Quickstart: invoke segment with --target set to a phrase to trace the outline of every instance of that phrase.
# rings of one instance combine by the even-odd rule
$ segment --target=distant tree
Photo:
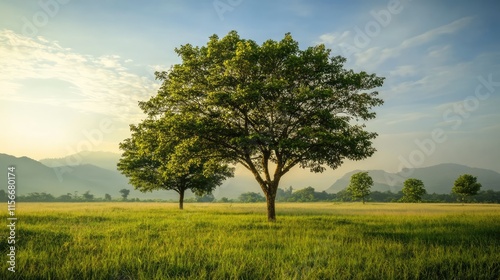
[[[130,192],[130,190],[126,189],[122,189],[118,192],[120,192],[123,199],[123,200],[127,200],[127,198]]]
[[[239,196],[239,201],[248,203],[257,202],[265,202],[266,200],[263,196],[258,193],[252,192],[246,192],[248,193],[244,193]]]
[[[315,201],[315,190],[314,188],[309,186],[309,187],[299,190],[293,193],[289,201],[306,202],[310,202]]]
[[[19,196],[19,200],[21,201],[38,202],[48,202],[53,201],[55,200],[54,196],[48,193],[42,192],[40,193],[36,192],[32,192],[34,193],[29,193],[23,196]]]
[[[405,180],[403,189],[402,190],[404,197],[403,195],[402,201],[405,202],[420,202],[423,195],[427,193],[425,189],[424,184],[421,180],[413,178],[408,178],[410,179]]]
[[[321,191],[323,192],[315,192],[314,195],[316,201],[329,201],[333,200],[334,196],[335,195],[330,194],[325,191]]]
[[[365,201],[365,198],[370,195],[371,191],[370,190],[373,184],[373,180],[368,174],[368,172],[359,172],[357,173],[356,173],[351,176],[350,183],[347,189],[347,190],[351,195],[353,198],[357,199],[361,198],[364,205]]]
[[[345,189],[341,190],[335,194],[335,201],[339,201],[343,202],[352,201],[352,197],[346,187]]]
[[[67,194],[59,196],[57,199],[59,201],[67,202],[72,200],[72,195],[71,193],[67,193]]]
[[[226,197],[223,197],[218,201],[222,203],[227,203],[231,201]]]
[[[215,199],[214,195],[210,193],[209,194],[205,194],[202,196],[197,196],[196,199],[197,202],[213,202]]]
[[[5,190],[1,189],[0,192],[0,201],[4,202],[8,200],[7,192]]]
[[[467,199],[469,197],[477,194],[481,187],[481,184],[477,182],[477,177],[473,176],[469,174],[464,174],[460,176],[459,176],[454,183],[454,187],[452,189],[452,193],[458,194],[463,204]]]
[[[93,200],[94,199],[94,195],[89,192],[91,191],[86,191],[83,195],[84,200],[89,201]]]
[[[287,201],[292,197],[293,189],[291,185],[288,189],[283,189],[279,188],[277,189],[276,198],[277,201]]]
[[[109,201],[113,200],[112,199],[111,195],[106,193],[104,199],[104,200]]]

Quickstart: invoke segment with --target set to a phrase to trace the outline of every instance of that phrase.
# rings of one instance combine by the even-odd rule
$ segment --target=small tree
[[[210,149],[206,142],[199,138],[186,139],[184,134],[176,131],[177,123],[172,118],[180,117],[170,113],[170,118],[165,114],[161,120],[146,119],[138,125],[131,125],[132,136],[120,143],[120,149],[124,151],[118,163],[118,170],[129,178],[130,183],[137,189],[143,192],[163,189],[176,191],[179,195],[179,209],[183,209],[185,191],[190,190],[198,196],[209,194],[227,178],[233,176],[233,169],[226,164],[221,164],[218,153]]]
[[[84,199],[84,200],[89,201],[93,200],[94,199],[94,195],[89,192],[91,191],[87,191],[82,195]]]
[[[370,188],[371,188],[373,184],[373,180],[368,174],[368,172],[359,172],[357,173],[352,175],[351,178],[350,183],[347,189],[347,190],[351,195],[352,197],[357,199],[361,198],[364,205],[365,201],[365,198],[371,193]]]
[[[107,201],[111,201],[112,199],[111,195],[106,193],[104,199]]]
[[[127,200],[127,198],[130,192],[130,190],[126,189],[122,189],[118,192],[120,192],[123,199],[123,200]]]
[[[476,195],[480,189],[481,188],[481,184],[477,182],[477,177],[473,176],[469,174],[464,174],[460,176],[459,176],[454,183],[454,187],[452,188],[452,192],[460,196],[460,200],[461,200],[463,204],[467,199],[470,196]]]
[[[401,200],[405,202],[417,202],[421,201],[421,196],[427,193],[425,189],[424,184],[421,180],[413,178],[409,178],[404,182],[404,186],[402,190],[402,191],[404,195],[402,199]]]

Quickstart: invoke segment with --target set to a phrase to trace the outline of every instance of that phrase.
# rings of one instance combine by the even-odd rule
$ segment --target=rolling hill
[[[51,167],[70,166],[89,164],[106,169],[116,171],[117,169],[117,164],[121,154],[111,152],[93,151],[91,152],[85,151],[78,153],[74,154],[61,158],[49,158],[40,160],[40,162],[47,166]]]
[[[134,198],[148,199],[149,198],[177,199],[176,193],[164,192],[157,191],[149,193],[143,193],[133,189],[128,183],[128,179],[117,171],[107,169],[90,164],[68,165],[49,167],[37,161],[27,157],[16,157],[5,154],[0,154],[0,166],[1,170],[6,170],[7,166],[16,166],[17,188],[17,194],[24,195],[34,192],[44,192],[49,193],[57,197],[64,194],[77,192],[80,194],[89,191],[97,197],[102,197],[107,193],[116,198],[120,196],[119,190],[126,188],[131,190],[129,197]],[[0,181],[6,181],[7,176],[6,172],[0,172]]]

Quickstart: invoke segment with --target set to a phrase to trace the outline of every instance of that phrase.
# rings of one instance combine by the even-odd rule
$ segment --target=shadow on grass
[[[486,244],[493,245],[500,245],[500,238],[498,234],[498,229],[494,225],[484,224],[474,224],[454,221],[442,224],[418,224],[408,223],[398,227],[391,227],[376,225],[366,225],[364,232],[365,237],[371,237],[380,238],[392,241],[400,242],[404,244],[415,243],[421,243],[440,246],[462,246],[466,244],[473,246],[478,246]]]

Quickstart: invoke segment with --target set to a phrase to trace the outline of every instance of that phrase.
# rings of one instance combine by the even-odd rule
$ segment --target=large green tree
[[[365,198],[370,195],[371,191],[371,188],[373,184],[373,179],[369,176],[368,172],[359,172],[352,175],[350,181],[347,191],[352,197],[356,199],[361,198],[363,203],[364,205],[365,203]]]
[[[129,178],[131,184],[137,189],[144,192],[163,189],[176,191],[179,195],[179,208],[183,209],[185,191],[190,190],[199,196],[210,193],[221,184],[226,177],[232,176],[233,170],[221,162],[216,155],[203,148],[203,144],[195,138],[183,139],[183,135],[179,134],[175,127],[175,122],[165,117],[159,120],[148,119],[137,125],[131,125],[132,136],[126,139],[120,144],[123,154],[118,164],[118,169]]]
[[[469,196],[471,196],[476,195],[479,191],[481,187],[481,184],[477,182],[477,177],[473,176],[469,174],[463,174],[457,178],[452,189],[452,192],[460,196],[462,203],[466,201]]]
[[[376,116],[371,109],[384,103],[372,89],[383,85],[383,79],[373,74],[343,69],[344,57],[330,55],[330,50],[320,44],[301,50],[290,34],[286,34],[281,41],[267,40],[261,46],[252,40],[242,39],[234,30],[224,37],[211,36],[206,46],[198,47],[187,44],[175,49],[183,63],[174,65],[170,70],[156,73],[157,78],[163,82],[158,94],[146,102],[141,102],[140,107],[152,118],[161,118],[165,115],[175,115],[178,132],[190,137],[203,139],[208,148],[218,151],[226,163],[241,164],[252,173],[266,197],[269,221],[275,221],[275,199],[281,178],[294,167],[308,168],[313,172],[322,172],[327,167],[335,169],[346,159],[361,160],[370,156],[376,151],[371,142],[378,134],[366,131],[363,122]]]
[[[408,179],[404,181],[404,186],[402,190],[404,196],[401,200],[405,202],[417,202],[421,201],[421,199],[422,195],[426,194],[426,190],[425,189],[424,184],[421,180],[413,178]]]

